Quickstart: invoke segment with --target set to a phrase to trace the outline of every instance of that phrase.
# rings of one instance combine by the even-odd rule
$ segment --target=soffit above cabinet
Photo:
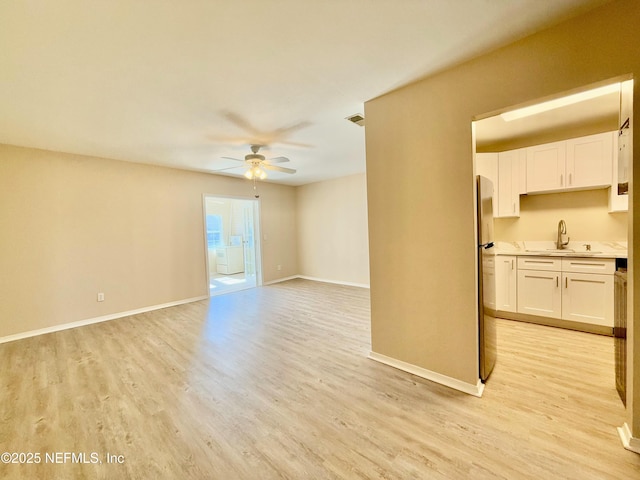
[[[578,103],[559,108],[527,117],[507,122],[499,115],[476,121],[476,152],[502,151],[597,133],[618,130],[619,95],[617,92]]]

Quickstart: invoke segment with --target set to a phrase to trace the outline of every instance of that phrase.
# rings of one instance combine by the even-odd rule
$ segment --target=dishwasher
[[[620,269],[615,272],[614,281],[615,296],[614,313],[614,337],[615,371],[616,388],[623,403],[626,407],[626,375],[627,367],[626,348],[627,326],[627,273],[626,269]]]

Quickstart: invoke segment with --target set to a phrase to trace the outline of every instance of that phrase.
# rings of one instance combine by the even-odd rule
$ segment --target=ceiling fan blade
[[[245,160],[238,159],[230,157],[220,157],[223,159],[237,161],[241,162],[245,162]],[[234,168],[236,168],[235,166]]]
[[[281,156],[279,157],[271,158],[267,160],[267,163],[271,164],[276,163],[283,163],[291,161],[286,157]]]
[[[253,125],[244,117],[234,112],[224,111],[222,114],[227,120],[234,124],[239,128],[244,131],[249,133],[254,136],[258,135],[260,133],[258,129]]]
[[[290,174],[296,173],[295,169],[286,168],[268,164],[263,162],[262,166],[266,169],[271,170],[277,171]]]
[[[233,166],[235,167],[230,167],[219,169],[213,170],[213,172],[218,172],[235,169],[242,168],[244,167],[242,166]]]
[[[305,128],[311,125],[311,123],[307,121],[302,121],[295,124],[285,127],[278,128],[272,133],[279,138],[283,138],[286,136],[288,136],[297,130]]]
[[[300,148],[313,148],[314,146],[315,145],[304,143],[296,142],[284,140],[282,140],[273,143],[278,143],[278,144],[290,146]]]

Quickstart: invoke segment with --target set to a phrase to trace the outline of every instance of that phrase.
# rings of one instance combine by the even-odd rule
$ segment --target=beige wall
[[[555,241],[557,236],[557,226],[560,219],[564,219],[567,225],[567,231],[571,240],[608,241],[627,241],[628,219],[628,213],[608,213],[608,189],[535,195],[524,195],[520,197],[520,218],[503,218],[495,219],[495,227],[494,236],[496,240],[505,241],[540,240],[550,240]]]
[[[299,262],[301,275],[326,280],[351,283],[362,285],[369,285],[369,270],[366,187],[366,174],[359,174],[302,186],[297,188],[297,203]]]
[[[0,337],[145,307],[207,295],[203,214],[203,193],[252,197],[252,185],[240,179],[40,150],[0,145]],[[269,238],[262,245],[264,282],[298,273],[295,211],[296,193],[294,187],[260,183],[262,232]],[[96,292],[105,292],[105,302],[96,302]],[[282,272],[273,267],[277,262],[283,265]]]
[[[372,347],[374,351],[474,385],[478,377],[478,363],[476,303],[476,275],[471,120],[488,112],[498,112],[511,106],[628,74],[640,75],[640,2],[632,0],[615,2],[472,61],[415,83],[371,101],[365,105],[372,312]],[[640,379],[631,377],[630,382],[629,422],[636,437],[640,435]],[[632,328],[640,333],[640,295],[634,295],[631,304]],[[630,347],[639,349],[631,362],[637,377],[640,370],[640,334],[630,340]],[[630,261],[640,239],[632,230],[630,221]],[[640,134],[634,136],[634,151],[640,153]],[[635,118],[640,118],[637,100],[634,107]],[[634,97],[640,98],[637,80]],[[632,269],[632,285],[638,273]],[[635,181],[640,169],[633,169]]]

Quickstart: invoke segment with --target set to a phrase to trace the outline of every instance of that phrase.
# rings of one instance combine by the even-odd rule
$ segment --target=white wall
[[[299,250],[298,264],[301,275],[318,279],[369,286],[369,263],[367,213],[366,174],[358,174],[297,187],[298,246]]]

